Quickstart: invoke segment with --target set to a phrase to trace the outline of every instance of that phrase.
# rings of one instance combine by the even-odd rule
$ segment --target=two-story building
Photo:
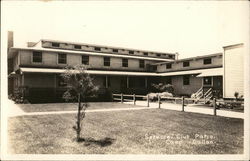
[[[232,82],[227,82],[225,87],[223,76],[227,70],[227,76],[231,77],[230,73],[228,60],[233,61],[229,56],[233,54],[227,54],[227,57],[223,59],[226,52],[182,59],[177,59],[177,53],[166,53],[117,47],[95,45],[91,44],[67,42],[63,41],[47,40],[43,39],[36,43],[29,42],[27,47],[13,47],[9,44],[8,55],[9,91],[9,93],[13,93],[15,89],[22,88],[26,89],[26,97],[33,102],[55,102],[60,101],[62,94],[65,90],[66,86],[61,77],[60,74],[64,72],[66,66],[73,66],[83,64],[88,67],[87,72],[94,78],[94,82],[99,88],[99,100],[105,100],[108,91],[113,93],[142,94],[146,94],[151,91],[151,84],[163,82],[168,84],[172,84],[174,88],[174,94],[178,96],[189,95],[199,92],[205,94],[209,92],[218,97],[223,97],[223,92],[226,97],[224,87],[232,89],[230,95],[232,97],[232,92],[238,88],[233,87]],[[224,47],[225,51],[231,51],[228,47]],[[243,73],[243,69],[236,68],[239,70]],[[243,89],[241,89],[240,94],[243,94]],[[238,56],[242,55],[240,50]],[[14,36],[10,32],[10,37]],[[242,62],[241,58],[238,62]]]

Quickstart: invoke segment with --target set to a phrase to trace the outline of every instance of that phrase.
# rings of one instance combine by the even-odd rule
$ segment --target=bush
[[[151,86],[153,87],[153,91],[156,92],[162,93],[163,92],[173,93],[174,91],[173,85],[169,84],[166,84],[160,83],[158,84],[152,84]]]

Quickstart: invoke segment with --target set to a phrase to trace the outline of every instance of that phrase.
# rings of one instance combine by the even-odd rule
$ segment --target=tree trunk
[[[81,103],[81,95],[79,92],[78,97],[78,105],[79,103],[78,107],[77,122],[77,131],[76,129],[77,135],[77,141],[81,140],[80,139],[80,134],[81,130],[80,123],[80,117]]]

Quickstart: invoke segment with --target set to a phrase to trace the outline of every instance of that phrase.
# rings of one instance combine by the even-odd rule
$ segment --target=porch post
[[[129,88],[129,76],[127,76],[127,88]]]
[[[105,80],[106,83],[105,85],[107,89],[108,87],[108,76],[106,75],[105,77],[106,81]]]

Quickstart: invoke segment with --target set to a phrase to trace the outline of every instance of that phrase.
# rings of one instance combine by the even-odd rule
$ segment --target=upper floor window
[[[156,56],[160,57],[162,55],[160,54],[156,54]]]
[[[74,45],[74,48],[77,49],[81,49],[81,45]]]
[[[174,57],[174,55],[168,55],[169,58],[173,59]]]
[[[58,63],[61,64],[66,64],[67,62],[67,55],[65,54],[58,54]]]
[[[82,55],[82,64],[89,65],[89,56],[85,55]]]
[[[183,78],[183,85],[190,85],[190,79],[189,75],[184,75]]]
[[[58,43],[54,43],[53,41],[52,46],[53,47],[59,47],[61,45]]]
[[[140,68],[144,68],[145,66],[145,61],[143,60],[139,60],[139,66]]]
[[[38,63],[42,63],[42,52],[36,51],[34,51],[33,54],[33,62]]]
[[[146,52],[142,53],[146,56],[148,56],[148,53]]]
[[[134,51],[129,51],[129,54],[134,54]]]
[[[213,63],[212,62],[211,58],[206,58],[208,59],[203,59],[203,63],[204,65],[209,64]]]
[[[128,67],[128,59],[122,59],[122,67]]]
[[[172,68],[172,64],[166,64],[166,69],[171,69]]]
[[[185,61],[184,63],[183,61],[183,67],[187,67],[190,66],[190,62],[189,61]]]
[[[110,57],[104,57],[104,66],[110,66]]]
[[[99,51],[102,49],[99,47],[95,47],[94,50]]]
[[[118,49],[113,49],[113,52],[118,52]]]

